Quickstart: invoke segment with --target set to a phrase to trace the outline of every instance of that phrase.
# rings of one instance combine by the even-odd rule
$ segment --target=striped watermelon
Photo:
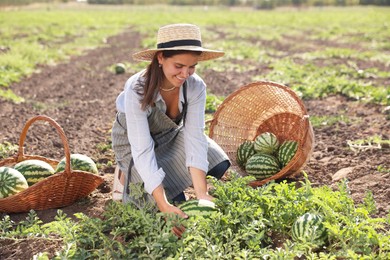
[[[254,141],[246,140],[241,144],[240,144],[238,148],[237,149],[236,159],[237,163],[240,167],[244,169],[247,161],[251,156],[255,154],[254,145]]]
[[[323,219],[321,215],[310,213],[306,213],[299,217],[294,223],[292,227],[292,237],[295,241],[306,242],[310,242],[318,245],[322,245],[326,242],[327,234],[326,229],[323,224]]]
[[[246,165],[245,169],[247,173],[248,174],[253,176],[258,180],[260,180],[265,179],[274,175],[280,171],[279,163],[276,157],[273,156],[268,154],[256,153],[256,154],[249,158]]]
[[[12,168],[8,167],[0,167],[0,198],[5,198],[9,196],[13,195],[24,190],[28,188],[28,184],[27,181],[23,175],[18,171]]]
[[[269,132],[265,132],[257,136],[254,142],[254,148],[256,152],[261,153],[268,154],[272,155],[275,154],[279,146],[279,142],[278,139],[275,134]]]
[[[14,167],[14,169],[18,170],[25,177],[27,181],[29,186],[30,186],[54,174],[54,170],[52,166],[46,162],[39,160],[31,159],[33,160],[27,160],[17,163]]]
[[[117,74],[121,74],[125,73],[126,69],[126,68],[125,64],[121,63],[117,63],[115,66],[115,73]]]
[[[200,216],[202,217],[206,217],[210,215],[212,213],[218,211],[215,207],[214,203],[210,201],[199,199],[201,200],[190,200],[183,203],[179,205],[179,208],[190,217]]]
[[[70,158],[71,164],[71,169],[73,170],[77,170],[84,171],[96,174],[98,173],[97,167],[94,161],[89,157],[85,155],[81,154],[71,154]],[[65,170],[65,168],[66,158],[63,158],[59,163],[56,168],[55,172],[61,172]]]
[[[288,141],[284,141],[280,146],[278,150],[277,155],[278,158],[282,168],[286,166],[291,160],[294,156],[295,155],[298,148],[298,142],[296,141],[290,140],[286,140]]]

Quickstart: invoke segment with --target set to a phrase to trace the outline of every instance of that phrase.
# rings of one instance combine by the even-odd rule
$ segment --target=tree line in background
[[[342,6],[365,5],[381,5],[386,6],[390,5],[390,0],[87,0],[88,3],[93,4],[133,4],[140,5],[157,4],[180,5],[206,5],[213,6],[217,5],[228,6],[247,6],[252,7],[256,9],[272,9],[277,7],[286,6]]]
[[[369,5],[390,6],[390,0],[0,0],[0,6],[25,5],[35,3],[71,2],[86,2],[90,4],[110,4],[114,5],[127,4],[144,5],[157,4],[180,5],[206,5],[213,6],[217,5],[228,6],[248,6],[257,9],[271,9],[283,6],[342,6],[365,5]]]

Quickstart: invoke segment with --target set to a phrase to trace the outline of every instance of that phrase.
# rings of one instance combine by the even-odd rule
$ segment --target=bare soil
[[[15,93],[25,98],[25,102],[17,104],[8,101],[0,100],[0,143],[7,142],[18,144],[21,131],[26,121],[36,115],[46,115],[57,121],[63,127],[69,142],[71,153],[80,153],[88,155],[101,165],[100,173],[106,181],[86,198],[62,209],[69,217],[78,212],[82,212],[92,217],[98,217],[104,212],[105,204],[111,200],[111,190],[114,168],[105,164],[110,161],[114,161],[114,156],[110,150],[103,149],[110,143],[110,131],[115,115],[115,101],[130,73],[115,74],[107,68],[118,62],[133,62],[130,54],[140,46],[140,36],[130,29],[119,35],[108,39],[106,46],[90,51],[55,66],[41,66],[38,72],[11,86]],[[313,154],[304,169],[308,174],[310,180],[315,186],[326,185],[334,187],[341,176],[348,178],[351,195],[359,204],[367,191],[372,191],[376,202],[378,211],[377,216],[385,216],[389,210],[390,192],[390,148],[383,145],[380,149],[371,145],[364,149],[351,150],[347,140],[366,139],[377,134],[386,140],[390,139],[390,124],[388,112],[383,106],[363,103],[336,95],[321,99],[304,101],[310,115],[321,116],[343,116],[348,120],[341,120],[333,125],[323,125],[314,129],[315,145]],[[25,154],[39,155],[59,160],[64,156],[63,145],[54,128],[47,125],[37,123],[30,127],[25,143]],[[0,238],[0,259],[31,259],[35,254],[45,251],[52,255],[63,246],[57,237],[49,241],[38,238],[14,239]],[[261,66],[245,73],[220,73],[209,69],[202,75],[211,93],[227,96],[239,87],[250,83],[250,76],[266,74],[267,68]],[[43,222],[51,222],[56,214],[57,208],[36,212]],[[26,213],[10,214],[15,223],[26,218]],[[302,175],[297,175],[294,180],[303,180]],[[320,48],[325,43],[312,44]],[[301,39],[295,39],[297,47]],[[361,64],[369,68],[372,64]],[[283,46],[284,50],[288,50],[289,46]]]

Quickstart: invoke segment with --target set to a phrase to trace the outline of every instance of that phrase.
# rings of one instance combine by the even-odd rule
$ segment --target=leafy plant
[[[206,103],[205,112],[207,113],[211,113],[215,112],[219,105],[223,102],[224,98],[225,97],[220,97],[216,95],[209,93],[208,92],[206,99]]]
[[[351,122],[351,119],[344,115],[328,116],[319,116],[314,115],[310,116],[310,121],[313,127],[330,126],[334,125],[339,122],[342,122],[347,123]]]
[[[219,211],[214,212],[206,218],[192,217],[186,220],[156,212],[151,205],[139,209],[130,203],[125,205],[114,201],[108,204],[102,218],[92,218],[80,213],[75,214],[76,221],[59,211],[54,221],[43,225],[34,212],[30,212],[26,220],[16,225],[6,215],[0,223],[1,236],[11,237],[36,236],[48,237],[54,234],[61,238],[64,246],[54,259],[75,258],[131,259],[135,258],[170,259],[245,259],[249,258],[284,259],[298,256],[313,259],[387,259],[390,248],[389,218],[370,217],[377,211],[372,193],[368,192],[362,204],[355,204],[350,194],[347,181],[339,182],[337,191],[327,187],[313,187],[306,177],[304,181],[296,183],[283,181],[279,183],[272,182],[262,187],[252,188],[247,184],[253,177],[241,177],[231,170],[225,182],[210,179],[213,188],[211,192],[216,198],[216,205]],[[328,238],[325,246],[318,249],[309,242],[296,242],[291,239],[291,228],[296,218],[307,212],[312,212],[323,216]],[[170,231],[174,225],[184,225],[186,229],[180,240]],[[136,191],[136,187],[131,188]]]
[[[0,159],[9,157],[11,154],[15,153],[18,149],[18,145],[12,144],[6,141],[7,142],[0,143]]]

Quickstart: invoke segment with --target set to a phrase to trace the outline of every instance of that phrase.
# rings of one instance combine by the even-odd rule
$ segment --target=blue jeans
[[[207,176],[212,176],[219,180],[220,179],[221,179],[224,174],[230,166],[231,165],[229,161],[228,160],[224,160],[226,161],[223,161],[210,170],[207,174]],[[176,203],[186,201],[185,195],[184,192],[181,192],[181,193],[174,198],[173,197],[173,202]]]

